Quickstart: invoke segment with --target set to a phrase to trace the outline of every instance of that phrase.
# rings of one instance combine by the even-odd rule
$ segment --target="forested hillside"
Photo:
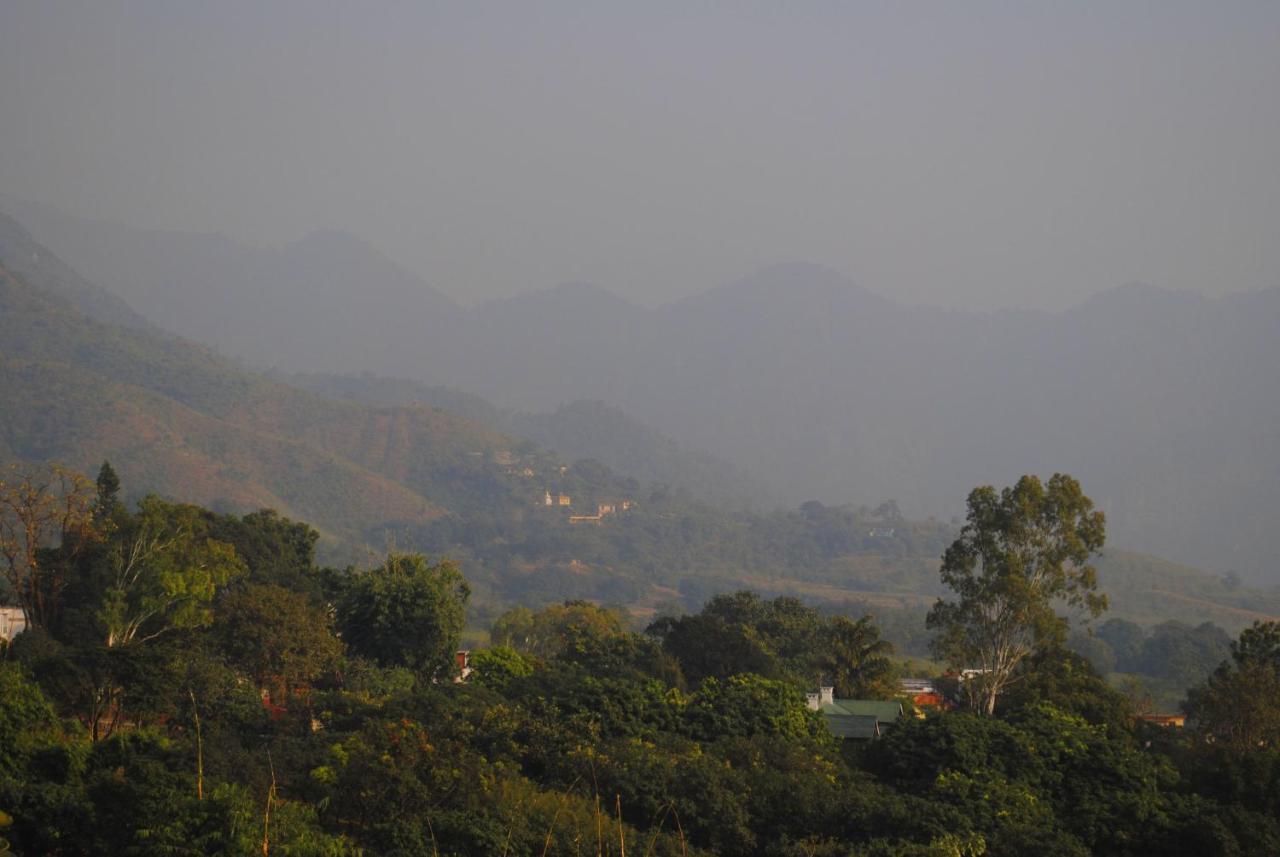
[[[691,449],[707,450],[735,465],[791,504],[813,499],[874,505],[891,496],[911,515],[950,518],[971,485],[1009,480],[1026,471],[1066,471],[1086,481],[1111,517],[1113,543],[1257,581],[1275,582],[1271,529],[1280,487],[1280,350],[1280,288],[1213,299],[1149,286],[1096,283],[1097,296],[1063,312],[962,313],[901,305],[815,264],[778,265],[658,309],[640,308],[590,285],[561,286],[464,310],[348,236],[321,235],[270,252],[237,245],[222,237],[131,231],[7,199],[45,244],[101,279],[164,326],[260,364],[290,371],[371,372],[464,389],[507,409],[544,414],[570,401],[597,400],[627,413]],[[326,308],[324,323],[311,324],[313,306]]]
[[[657,483],[704,501],[726,503],[735,507],[762,509],[781,503],[780,495],[759,479],[711,454],[684,449],[673,440],[623,412],[600,401],[573,401],[550,412],[536,413],[498,408],[477,396],[453,388],[427,385],[409,380],[366,375],[326,375],[310,373],[282,377],[289,383],[330,397],[350,399],[373,405],[427,404],[528,439],[568,460],[594,459],[645,483]]]
[[[366,408],[313,395],[259,376],[208,350],[148,327],[119,327],[85,315],[107,304],[114,319],[119,313],[94,288],[29,239],[14,222],[0,219],[0,343],[6,406],[0,443],[8,456],[29,460],[56,460],[83,467],[110,457],[129,471],[135,492],[155,492],[225,508],[269,507],[315,519],[333,547],[356,548],[376,529],[390,522],[425,522],[439,515],[465,490],[452,487],[472,477],[485,478],[493,451],[510,447],[514,442],[479,425],[429,407]],[[12,258],[27,262],[10,268]]]

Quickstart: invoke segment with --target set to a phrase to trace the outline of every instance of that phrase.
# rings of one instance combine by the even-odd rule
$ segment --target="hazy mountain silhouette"
[[[354,366],[391,374],[422,373],[420,341],[454,328],[461,311],[454,303],[356,237],[337,231],[316,232],[281,247],[252,247],[215,234],[138,230],[109,223],[65,216],[52,208],[0,197],[0,209],[14,216],[44,245],[162,328],[214,346],[252,364],[315,371],[348,371]]]
[[[121,326],[109,320],[126,310],[29,237],[11,218],[0,216],[0,402],[0,459],[7,461],[57,461],[91,474],[104,459],[112,460],[133,496],[152,492],[225,510],[247,511],[266,506],[310,522],[326,535],[326,546],[348,557],[389,526],[428,522],[451,510],[460,474],[492,470],[488,455],[518,443],[477,423],[428,407],[367,407],[328,399],[264,378],[206,348],[139,323]]]
[[[1024,472],[1070,471],[1109,514],[1112,543],[1259,578],[1275,574],[1273,524],[1280,488],[1280,288],[1213,299],[1136,284],[1107,291],[1065,312],[970,313],[903,306],[860,287],[837,273],[807,264],[780,265],[657,310],[639,308],[591,286],[566,286],[463,310],[350,239],[318,236],[278,250],[248,250],[208,236],[200,240],[213,259],[172,249],[193,238],[156,233],[124,240],[116,227],[48,216],[31,227],[36,236],[107,284],[164,283],[164,305],[217,306],[222,317],[176,312],[112,285],[152,320],[255,362],[300,371],[387,372],[476,392],[501,407],[545,412],[571,400],[594,399],[624,410],[688,447],[712,451],[758,477],[787,499],[876,503],[892,496],[908,515],[956,515],[970,487],[1008,483]],[[322,300],[291,310],[263,311],[261,298],[244,295],[272,284],[302,303],[319,271],[326,277]],[[247,254],[256,264],[229,262]],[[222,288],[217,300],[201,291]]]

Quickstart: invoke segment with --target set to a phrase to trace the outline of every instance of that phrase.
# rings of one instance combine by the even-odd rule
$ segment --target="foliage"
[[[1280,622],[1256,622],[1230,645],[1231,659],[1223,662],[1205,682],[1189,690],[1185,706],[1188,714],[1198,722],[1198,728],[1207,736],[1238,752],[1250,751],[1259,747],[1280,747],[1280,707],[1275,703],[1280,697]]]
[[[835,697],[863,699],[889,698],[897,693],[896,670],[889,656],[893,651],[893,645],[880,638],[880,631],[868,614],[855,622],[839,615],[831,619],[826,652],[819,660],[834,687]]]
[[[50,557],[50,548],[58,546],[62,557],[73,556],[92,538],[91,493],[87,480],[81,475],[56,465],[38,471],[12,465],[0,481],[0,559],[5,584],[32,627],[46,627],[56,619],[65,582],[63,565]]]
[[[43,737],[55,735],[59,730],[54,710],[39,686],[29,678],[18,665],[0,662],[0,776],[13,776],[23,769],[26,760]]]
[[[1134,714],[1147,713],[1131,711],[1129,698],[1109,686],[1086,659],[1072,652],[1059,648],[1052,648],[1037,653],[1024,661],[1019,678],[999,700],[996,710],[1010,716],[1039,705],[1050,704],[1065,713],[1082,718],[1092,724],[1106,724],[1118,729],[1126,727]]]
[[[824,617],[791,596],[767,600],[752,592],[740,591],[713,597],[699,613],[682,617],[664,617],[651,624],[646,632],[661,640],[665,650],[678,661],[689,681],[700,681],[707,677],[726,678],[739,673],[754,673],[774,678],[787,678],[800,684],[811,684],[830,653],[824,649],[832,642]]]
[[[193,506],[172,504],[150,496],[139,503],[138,512],[112,537],[109,571],[97,616],[108,647],[146,642],[171,631],[204,626],[213,620],[213,595],[245,572],[245,567],[232,546],[212,538],[203,511]]]
[[[318,596],[322,588],[319,571],[315,565],[314,556],[319,534],[307,524],[291,521],[268,509],[253,512],[242,517],[218,516],[211,522],[211,536],[219,541],[234,545],[237,554],[250,570],[252,582],[282,586]]]
[[[465,604],[470,592],[469,586],[454,563],[446,559],[432,565],[422,555],[390,554],[382,565],[352,576],[338,605],[338,624],[343,640],[353,652],[370,658],[384,666],[405,666],[430,677],[447,677],[454,672],[454,656],[465,620]]]
[[[535,613],[521,606],[506,612],[495,621],[491,631],[491,639],[498,644],[545,659],[553,658],[568,653],[582,650],[593,642],[624,635],[624,621],[621,611],[606,609],[584,601],[567,601],[562,604],[549,606]]]
[[[245,588],[227,594],[218,605],[219,622],[217,628],[228,662],[256,680],[257,687],[274,689],[274,698],[283,699],[292,690],[307,685],[336,668],[342,651],[342,644],[333,634],[331,617],[302,594],[272,584],[250,584]]]
[[[495,647],[473,652],[471,682],[423,681],[447,676],[465,608],[466,586],[457,565],[395,554],[381,567],[348,576],[313,568],[308,528],[271,516],[238,518],[146,501],[136,513],[112,506],[110,524],[68,564],[63,619],[19,636],[0,664],[0,805],[13,822],[4,832],[15,853],[442,854],[541,854],[764,855],[1138,855],[1275,853],[1280,845],[1280,755],[1264,728],[1262,747],[1229,724],[1213,727],[1214,741],[1134,724],[1123,696],[1111,691],[1081,657],[1046,646],[1029,655],[991,717],[960,711],[899,720],[870,743],[837,742],[800,692],[821,669],[845,669],[852,688],[875,688],[886,653],[875,620],[828,616],[795,600],[738,592],[714,597],[697,613],[654,623],[653,634],[631,634],[622,613],[578,600],[505,615],[494,624]],[[116,547],[132,543],[149,513],[200,534],[182,556],[199,556],[204,538],[228,546],[245,569],[213,587],[213,623],[170,619],[170,631],[109,647],[96,620]],[[1254,688],[1259,704],[1273,697],[1280,632],[1262,624],[1242,634],[1212,691],[1232,700]],[[257,692],[266,684],[274,692],[266,707]],[[337,598],[335,618],[323,594]]]
[[[1241,632],[1238,639],[1230,644],[1231,657],[1238,664],[1256,662],[1280,670],[1280,623],[1272,621],[1264,622],[1258,621]]]
[[[1207,621],[1194,626],[1177,620],[1164,621],[1148,629],[1124,619],[1110,619],[1088,633],[1073,631],[1068,642],[1070,648],[1088,658],[1100,673],[1118,673],[1117,680],[1126,686],[1136,699],[1145,699],[1146,713],[1174,710],[1188,688],[1204,681],[1230,652],[1231,639],[1223,629]]]
[[[471,665],[476,682],[485,686],[501,690],[515,679],[528,677],[533,674],[534,666],[530,659],[514,649],[504,646],[497,646],[474,653],[471,658]]]
[[[894,647],[880,637],[880,630],[869,614],[855,621],[840,615],[827,617],[790,596],[767,600],[754,593],[742,591],[713,597],[699,613],[678,617],[663,617],[651,623],[646,632],[662,642],[663,650],[678,663],[683,674],[688,680],[723,679],[747,673],[783,680],[795,686],[807,688],[831,682],[841,698],[890,698],[897,693],[897,670],[890,657]]]
[[[777,737],[787,739],[819,739],[825,731],[819,716],[807,708],[803,697],[799,692],[783,683],[749,674],[738,674],[722,682],[711,676],[703,681],[689,706],[687,716],[693,736],[704,740],[711,740],[719,736],[734,737]]]
[[[1057,473],[1044,485],[1034,476],[1023,476],[1016,485],[998,493],[991,487],[976,488],[969,496],[967,523],[942,558],[941,578],[959,597],[955,602],[939,600],[929,614],[928,625],[939,630],[934,650],[954,668],[978,670],[963,685],[970,706],[991,715],[1000,694],[1013,680],[1022,661],[1043,645],[1061,643],[1067,622],[1054,612],[1058,601],[1096,615],[1106,608],[1106,598],[1096,593],[1096,573],[1087,560],[1103,546],[1105,520],[1072,477]]]

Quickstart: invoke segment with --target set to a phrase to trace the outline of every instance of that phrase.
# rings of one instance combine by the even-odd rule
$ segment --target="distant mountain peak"
[[[585,311],[624,314],[640,312],[641,308],[599,285],[585,282],[567,282],[548,287],[490,301],[481,305],[479,311],[481,315],[502,316],[512,313],[547,311],[580,314]]]
[[[706,304],[718,304],[726,302],[764,303],[782,301],[793,303],[798,299],[804,301],[841,302],[854,301],[889,307],[893,302],[864,288],[847,275],[824,265],[801,261],[792,261],[768,265],[744,276],[668,306],[678,310]]]
[[[422,281],[419,277],[382,253],[370,242],[352,233],[337,229],[323,229],[308,232],[300,238],[279,247],[276,252],[285,259],[307,259],[383,272],[401,278]]]

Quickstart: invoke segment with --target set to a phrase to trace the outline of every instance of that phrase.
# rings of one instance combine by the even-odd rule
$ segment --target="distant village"
[[[610,518],[629,511],[635,506],[632,498],[614,498],[590,500],[575,507],[573,495],[563,490],[546,487],[541,498],[541,506],[570,513],[564,518],[571,524],[599,524]],[[507,475],[525,479],[534,479],[547,470],[545,460],[540,460],[535,456],[521,455],[511,450],[501,449],[487,453],[487,458]],[[565,477],[570,469],[568,465],[558,464],[552,470],[552,477]],[[486,457],[486,453],[478,450],[467,454],[477,458]],[[589,514],[585,509],[594,509]]]
[[[607,517],[614,516],[621,512],[628,512],[632,507],[634,502],[629,499],[595,503],[595,514],[570,514],[567,519],[571,524],[588,523],[600,523]],[[568,509],[572,509],[572,497],[567,494],[558,492],[554,494],[549,489],[544,492],[543,504],[547,507],[554,507]]]

